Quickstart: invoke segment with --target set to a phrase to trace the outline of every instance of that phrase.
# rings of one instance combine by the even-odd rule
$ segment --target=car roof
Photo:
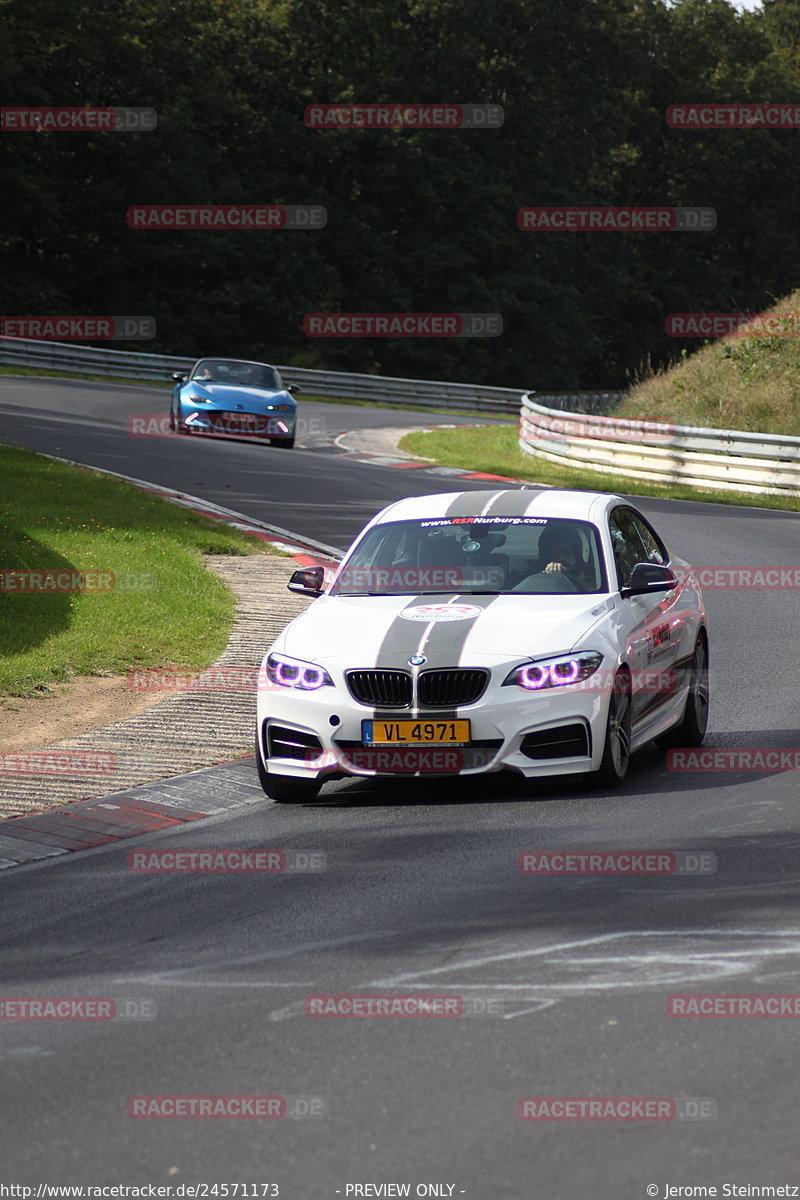
[[[512,488],[441,493],[404,498],[387,507],[375,517],[372,523],[379,524],[408,520],[461,516],[491,516],[495,517],[534,516],[592,521],[597,519],[601,512],[617,503],[627,503],[623,498],[613,494],[553,488],[539,488],[535,486]]]

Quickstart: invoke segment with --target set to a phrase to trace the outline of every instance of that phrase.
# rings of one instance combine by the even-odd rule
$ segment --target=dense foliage
[[[4,105],[149,105],[158,110],[158,129],[145,133],[3,134],[0,201],[1,307],[6,314],[151,314],[157,321],[158,339],[140,348],[176,353],[228,353],[294,364],[549,389],[623,385],[644,362],[662,363],[682,347],[663,331],[667,312],[757,310],[796,285],[799,273],[800,130],[686,131],[667,126],[667,105],[687,101],[800,101],[800,22],[796,0],[766,0],[764,13],[742,13],[720,0],[368,0],[105,0],[0,0]],[[523,233],[516,227],[516,211],[526,204],[711,205],[719,215],[714,233]],[[500,130],[316,130],[305,127],[302,111],[312,101],[496,102],[506,111]],[[131,203],[323,203],[329,214],[324,231],[144,231],[127,228],[125,213]],[[500,312],[504,336],[451,340],[312,340],[303,334],[303,314],[324,311]]]

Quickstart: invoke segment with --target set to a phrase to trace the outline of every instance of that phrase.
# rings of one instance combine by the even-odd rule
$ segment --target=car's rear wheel
[[[269,798],[282,803],[293,803],[313,800],[319,792],[321,785],[317,780],[298,779],[294,777],[278,775],[267,771],[263,763],[258,742],[255,747],[255,755],[259,781],[263,791]]]
[[[271,444],[279,448],[290,449],[294,447],[295,443],[295,435],[293,434],[292,436],[284,438],[271,438]]]
[[[607,786],[620,786],[627,776],[630,760],[631,734],[631,680],[627,671],[619,671],[615,677],[610,698],[603,757],[596,775],[598,782]]]
[[[676,747],[694,747],[702,744],[707,729],[709,706],[709,685],[708,674],[709,660],[708,645],[705,637],[702,633],[698,636],[689,669],[690,677],[684,714],[680,723],[656,739],[658,745],[665,748]]]

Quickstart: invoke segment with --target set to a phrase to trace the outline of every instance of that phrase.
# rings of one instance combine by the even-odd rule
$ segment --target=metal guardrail
[[[522,399],[518,446],[524,453],[581,468],[659,482],[683,483],[720,490],[800,496],[800,438],[773,434],[681,426],[569,412],[543,406],[537,393],[527,393]]]
[[[499,388],[439,381],[415,380],[276,365],[283,378],[313,395],[357,399],[388,405],[420,405],[440,409],[458,409],[472,412],[517,415],[524,389]],[[45,341],[0,337],[0,364],[68,371],[140,381],[168,381],[172,372],[188,370],[196,359]],[[579,406],[579,411],[603,412],[618,402],[622,392],[553,394],[541,397],[558,408],[561,403]]]

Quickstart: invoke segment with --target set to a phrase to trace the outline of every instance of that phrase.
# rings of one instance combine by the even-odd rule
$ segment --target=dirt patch
[[[127,676],[77,677],[68,684],[56,685],[52,693],[35,698],[0,697],[0,750],[4,752],[45,746],[144,711],[175,692],[171,690],[150,690],[137,692],[131,689]]]

